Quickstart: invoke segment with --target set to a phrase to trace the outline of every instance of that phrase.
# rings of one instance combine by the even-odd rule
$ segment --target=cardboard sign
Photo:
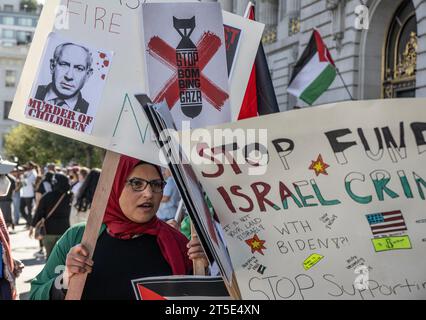
[[[213,142],[205,140],[191,156],[193,166],[219,217],[243,299],[426,299],[426,261],[423,256],[426,249],[426,99],[398,99],[348,102],[272,115],[205,130],[203,135],[191,132],[194,141],[204,137],[220,137],[221,129],[228,129],[223,136],[234,143]]]
[[[180,147],[179,143],[175,143],[174,137],[176,137],[175,125],[167,105],[164,101],[163,103],[151,106],[149,105],[144,106],[145,111],[153,129],[159,145],[165,157],[168,155],[168,161],[169,168],[176,182],[178,188],[197,234],[207,256],[211,264],[216,262],[227,285],[231,287],[232,283],[233,272],[229,254],[220,231],[220,226],[214,219],[206,203],[204,193],[197,179],[193,169],[187,160],[183,151]]]
[[[70,0],[46,0],[32,44],[21,77],[10,114],[10,118],[16,121],[112,151],[159,164],[159,151],[152,138],[148,122],[133,95],[146,92],[144,55],[141,34],[141,9],[143,1],[116,1],[84,0],[78,1]],[[110,65],[105,83],[93,90],[87,87],[87,91],[100,96],[92,98],[90,110],[92,119],[88,117],[80,122],[68,120],[67,115],[72,118],[72,114],[67,114],[58,121],[47,115],[47,121],[26,116],[26,110],[37,85],[47,85],[51,79],[46,65],[49,57],[44,54],[48,45],[49,36],[52,32],[58,37],[67,41],[85,45],[95,50],[101,50],[113,55],[113,61]],[[233,78],[230,84],[232,113],[238,114],[248,80],[249,74],[246,70],[248,65],[252,65],[264,26],[258,23],[247,21],[241,17],[224,12],[224,23],[242,29],[241,47],[246,53],[237,57],[236,73],[240,76]],[[43,71],[47,79],[41,80],[39,70]],[[83,87],[82,94],[87,97]],[[252,36],[243,36],[248,33]],[[80,115],[74,114],[77,119]]]
[[[225,11],[223,11],[223,18],[225,26],[225,32],[229,37],[229,28],[227,33],[226,28],[230,27],[237,30],[241,30],[233,66],[231,70],[229,81],[229,86],[232,120],[237,121],[245,94],[250,75],[253,67],[263,33],[264,28],[264,24],[235,15]]]
[[[93,145],[155,163],[159,163],[159,152],[150,135],[149,126],[142,111],[134,97],[134,93],[145,92],[145,79],[144,56],[141,49],[140,36],[141,5],[128,1],[106,1],[92,0],[72,1],[48,0],[44,6],[19,84],[10,115],[13,120]],[[49,83],[48,66],[52,49],[57,42],[50,37],[52,31],[57,39],[87,46],[93,50],[100,50],[105,53],[114,55],[104,82],[98,81],[99,87],[86,87],[89,92],[82,91],[83,98],[90,102],[89,115],[94,118],[86,128],[80,123],[65,125],[60,120],[46,121],[26,116],[25,112],[30,100],[37,92],[37,85],[45,85]],[[93,67],[95,75],[99,66],[95,64]],[[47,76],[42,81],[40,71]],[[87,86],[94,78],[87,81]],[[86,123],[91,119],[87,116]],[[77,119],[80,115],[74,114]]]
[[[238,51],[241,37],[241,29],[226,25],[224,25],[225,31],[225,38],[226,54],[227,62],[228,76],[231,77],[236,60],[237,52]]]
[[[217,124],[231,122],[231,116],[228,87],[228,81],[222,12],[219,3],[203,3],[173,4],[152,3],[143,5],[143,30],[145,42],[147,69],[147,76],[149,87],[149,95],[154,103],[166,101],[178,129],[182,129],[182,121],[190,121],[191,128],[197,128]]]

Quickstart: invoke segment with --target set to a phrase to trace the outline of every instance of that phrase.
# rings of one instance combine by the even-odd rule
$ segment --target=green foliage
[[[66,165],[73,161],[90,168],[102,166],[103,159],[105,152],[104,150],[90,145],[67,138],[29,126],[23,125],[19,125],[11,130],[9,134],[5,136],[5,152],[4,157],[13,160],[13,157],[18,157],[20,164],[25,163],[31,160],[41,165],[51,162]]]
[[[36,0],[22,0],[20,3],[20,9],[22,10],[26,10],[28,12],[33,12],[37,10],[38,6],[38,4]],[[26,5],[26,9],[25,7]]]

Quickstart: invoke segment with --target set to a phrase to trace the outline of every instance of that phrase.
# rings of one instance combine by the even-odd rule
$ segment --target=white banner
[[[197,175],[212,202],[223,229],[240,290],[244,299],[426,299],[426,293],[426,99],[399,99],[347,102],[271,115],[191,133],[184,132],[181,138],[199,141],[197,151],[190,154]]]

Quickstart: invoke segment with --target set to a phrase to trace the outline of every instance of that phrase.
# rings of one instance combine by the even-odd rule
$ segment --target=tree
[[[30,12],[34,12],[37,11],[38,5],[37,1],[35,0],[22,0],[20,3],[20,9],[24,11]]]
[[[51,162],[67,165],[71,162],[75,162],[90,168],[97,167],[101,167],[105,151],[99,148],[45,131],[30,126],[20,125],[11,130],[5,137],[5,156],[10,159],[17,157],[20,163],[25,163],[31,160],[41,165]]]

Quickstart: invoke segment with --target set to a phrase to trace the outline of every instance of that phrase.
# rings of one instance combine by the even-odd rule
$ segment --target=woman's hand
[[[29,234],[29,238],[33,238],[34,234],[34,228],[32,227],[30,227],[29,232],[28,236]]]
[[[172,219],[170,221],[169,219],[166,223],[173,227],[174,229],[178,230],[180,229],[179,224],[175,221],[177,220]]]
[[[81,244],[80,244],[70,249],[69,253],[67,254],[65,270],[63,278],[64,287],[68,288],[69,281],[74,275],[78,274],[91,273],[93,266],[93,261],[89,257],[89,251]]]
[[[13,273],[15,277],[16,278],[17,278],[21,275],[22,271],[25,266],[24,265],[21,261],[13,259],[14,265],[14,269]]]
[[[188,255],[190,260],[194,261],[195,259],[199,259],[203,260],[205,268],[209,265],[206,254],[205,253],[198,238],[198,236],[194,235],[191,241],[187,244],[188,250]]]

